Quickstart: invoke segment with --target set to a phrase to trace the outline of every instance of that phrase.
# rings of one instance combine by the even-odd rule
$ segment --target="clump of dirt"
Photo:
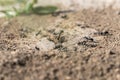
[[[46,15],[42,16],[38,15],[22,16],[11,19],[10,20],[6,19],[0,19],[0,80],[119,80],[120,78],[120,49],[119,51],[120,45],[120,32],[119,34],[120,26],[119,28],[120,22],[120,17],[116,12],[116,11],[109,8],[108,9],[100,10],[91,10],[93,9],[79,11],[70,13],[62,13],[56,16],[52,15]]]

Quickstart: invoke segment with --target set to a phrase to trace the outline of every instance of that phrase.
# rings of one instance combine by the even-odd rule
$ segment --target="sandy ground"
[[[108,9],[100,10],[93,10],[91,9],[87,10],[83,10],[76,12],[68,13],[64,13],[57,15],[38,15],[20,16],[15,18],[9,19],[1,18],[0,21],[0,80],[120,80],[120,13],[117,11],[110,9],[112,8],[106,8]]]

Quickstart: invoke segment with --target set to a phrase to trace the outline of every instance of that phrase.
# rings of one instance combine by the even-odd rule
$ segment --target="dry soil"
[[[112,8],[106,8],[108,9],[100,10],[95,10],[91,9],[85,10],[84,9],[79,11],[68,13],[63,13],[56,15],[34,15],[36,14],[29,15],[25,15],[17,17],[11,19],[1,18],[0,21],[0,80],[120,80],[120,12],[115,10],[110,9]],[[44,42],[43,44],[41,41],[42,39]],[[46,39],[45,41],[43,40]]]

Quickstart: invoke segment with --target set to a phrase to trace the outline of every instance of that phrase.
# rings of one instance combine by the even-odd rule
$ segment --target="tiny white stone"
[[[53,49],[54,49],[55,45],[55,43],[51,41],[50,42],[47,38],[43,38],[40,40],[41,41],[37,43],[35,47],[39,49],[41,51],[49,51]]]

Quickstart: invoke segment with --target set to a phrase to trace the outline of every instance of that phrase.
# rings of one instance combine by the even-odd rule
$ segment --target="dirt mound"
[[[68,13],[70,14],[65,14],[63,13],[57,16],[48,15],[44,16],[35,15],[25,16],[16,17],[16,18],[8,20],[6,19],[0,19],[0,80],[120,80],[120,31],[120,26],[119,28],[120,22],[120,18],[119,14],[116,13],[116,11],[110,9],[106,9],[101,11],[97,10],[96,11],[92,10],[88,9],[90,10],[82,10],[78,12]]]

